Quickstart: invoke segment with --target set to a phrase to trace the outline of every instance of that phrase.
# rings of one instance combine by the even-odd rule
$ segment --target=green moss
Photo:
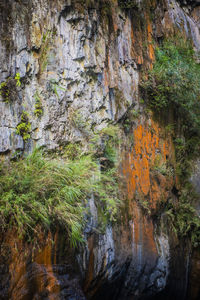
[[[31,125],[29,121],[28,114],[27,112],[23,111],[21,117],[21,122],[17,125],[16,130],[16,134],[20,135],[20,137],[21,135],[24,141],[25,141],[30,138]]]

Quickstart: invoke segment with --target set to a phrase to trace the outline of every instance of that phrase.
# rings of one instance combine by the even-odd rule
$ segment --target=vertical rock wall
[[[97,209],[92,199],[89,204],[94,218],[85,231],[86,244],[77,252],[70,251],[64,233],[59,233],[54,246],[41,234],[41,252],[36,252],[28,245],[16,240],[11,233],[2,234],[0,269],[0,299],[92,299],[144,299],[160,295],[164,298],[185,299],[187,291],[190,250],[186,240],[182,245],[168,229],[168,225],[164,216],[157,222],[156,214],[162,214],[162,207],[169,197],[173,197],[177,182],[174,172],[175,165],[173,144],[170,134],[164,134],[161,126],[142,107],[138,94],[140,70],[152,68],[154,57],[154,39],[158,40],[180,30],[192,39],[197,50],[200,46],[199,29],[199,8],[191,6],[180,7],[178,1],[168,0],[159,1],[151,0],[136,1],[133,9],[120,9],[117,0],[107,1],[89,1],[84,4],[80,1],[63,0],[53,1],[48,0],[24,1],[0,0],[0,82],[6,84],[9,89],[8,99],[0,95],[0,156],[3,160],[31,150],[36,146],[42,146],[52,150],[60,149],[69,142],[81,141],[86,143],[91,135],[111,123],[115,124],[124,121],[133,108],[138,117],[132,119],[128,131],[124,133],[121,155],[121,173],[125,181],[124,193],[126,201],[126,208],[117,224],[107,226],[105,233],[99,234],[94,224],[97,217]],[[197,299],[199,291],[195,283],[199,273],[198,269],[199,257],[195,254],[191,263],[192,274],[188,299]],[[29,139],[25,139],[15,131],[21,120],[24,111],[31,126]],[[19,72],[21,85],[17,85],[15,77]],[[36,113],[38,101],[40,103],[41,115]]]

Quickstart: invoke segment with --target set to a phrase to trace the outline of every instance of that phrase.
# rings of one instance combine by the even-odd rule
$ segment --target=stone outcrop
[[[173,143],[170,134],[165,135],[161,125],[146,112],[139,97],[138,89],[141,70],[152,68],[154,60],[154,39],[158,41],[175,32],[182,31],[187,37],[192,39],[196,50],[200,50],[199,17],[199,1],[184,1],[166,0],[159,1],[153,0],[134,1],[135,5],[130,9],[120,8],[117,0],[82,1],[62,0],[55,1],[47,0],[23,1],[0,0],[0,83],[8,84],[8,80],[13,80],[14,84],[6,100],[1,93],[0,100],[0,159],[4,160],[31,151],[36,146],[42,146],[50,150],[56,150],[71,142],[87,142],[92,133],[97,132],[109,124],[123,123],[132,109],[138,116],[131,120],[129,127],[124,133],[120,156],[121,162],[119,171],[125,181],[123,188],[125,207],[117,223],[107,225],[104,233],[99,233],[96,226],[98,213],[93,199],[88,200],[92,216],[84,232],[85,244],[78,250],[71,250],[64,232],[57,232],[53,237],[55,244],[51,245],[49,237],[42,233],[39,249],[32,249],[30,245],[17,239],[14,232],[1,233],[0,262],[0,300],[57,299],[106,299],[126,300],[137,299],[199,299],[199,250],[192,252],[188,241],[179,241],[170,229],[161,208],[169,197],[176,197],[177,179],[174,172],[175,164]],[[15,131],[20,122],[23,110],[27,113],[28,121],[31,125],[30,138],[25,139]],[[15,77],[18,72],[20,76],[20,83],[18,86]],[[192,179],[198,183],[198,170]],[[160,219],[159,223],[156,217],[159,213]],[[35,113],[39,106],[40,114]]]

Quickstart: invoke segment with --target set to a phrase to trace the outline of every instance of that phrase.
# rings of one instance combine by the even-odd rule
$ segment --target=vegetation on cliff
[[[76,246],[78,242],[82,241],[82,234],[85,222],[85,217],[89,212],[87,208],[87,200],[92,196],[97,199],[104,215],[110,220],[114,220],[119,203],[118,199],[116,170],[113,166],[113,155],[111,159],[112,168],[107,166],[106,170],[100,170],[98,162],[95,157],[94,153],[85,154],[79,147],[69,145],[61,159],[46,156],[42,151],[36,150],[30,155],[23,159],[7,164],[2,164],[0,168],[0,223],[2,230],[6,230],[10,228],[15,228],[21,237],[26,237],[30,239],[37,236],[38,229],[48,230],[59,227],[67,230],[72,246]],[[77,154],[74,157],[70,154],[72,151]]]
[[[178,202],[170,199],[166,208],[168,216],[170,217],[174,231],[183,236],[190,236],[194,245],[200,244],[200,219],[193,205],[196,199],[195,192],[190,182],[190,178],[192,169],[192,162],[198,157],[200,146],[200,64],[197,62],[198,56],[194,51],[191,43],[177,36],[176,39],[169,39],[164,41],[161,46],[156,49],[156,60],[152,69],[148,75],[148,79],[143,79],[142,84],[142,91],[149,107],[155,112],[156,117],[165,120],[167,129],[170,126],[174,141],[176,157],[176,175],[179,179],[179,183],[176,194],[178,198]]]

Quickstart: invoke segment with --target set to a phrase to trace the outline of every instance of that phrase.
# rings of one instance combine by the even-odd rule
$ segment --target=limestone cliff
[[[58,154],[65,146],[72,142],[87,144],[90,135],[101,130],[111,124],[118,124],[122,131],[122,141],[119,151],[120,162],[119,173],[123,180],[122,192],[125,205],[117,222],[107,224],[103,233],[97,227],[98,211],[93,198],[87,201],[92,214],[84,233],[85,243],[78,249],[71,249],[65,233],[58,229],[47,235],[40,233],[40,250],[32,248],[30,244],[17,238],[15,232],[2,232],[0,238],[0,300],[11,299],[117,299],[199,299],[199,252],[197,248],[194,252],[188,239],[180,239],[171,231],[166,215],[162,213],[162,207],[168,199],[177,197],[178,179],[174,171],[176,163],[172,135],[164,130],[162,122],[155,118],[142,104],[139,92],[139,83],[142,71],[151,69],[155,59],[155,43],[178,32],[193,40],[195,51],[200,50],[200,14],[199,1],[151,0],[118,1],[114,0],[56,0],[0,0],[0,81],[1,85],[0,106],[0,162],[18,157],[30,152],[37,146]],[[198,191],[199,172],[197,167],[192,179]],[[170,173],[156,171],[155,164],[170,168]],[[49,241],[53,234],[54,244]],[[159,221],[156,216],[160,210]]]

